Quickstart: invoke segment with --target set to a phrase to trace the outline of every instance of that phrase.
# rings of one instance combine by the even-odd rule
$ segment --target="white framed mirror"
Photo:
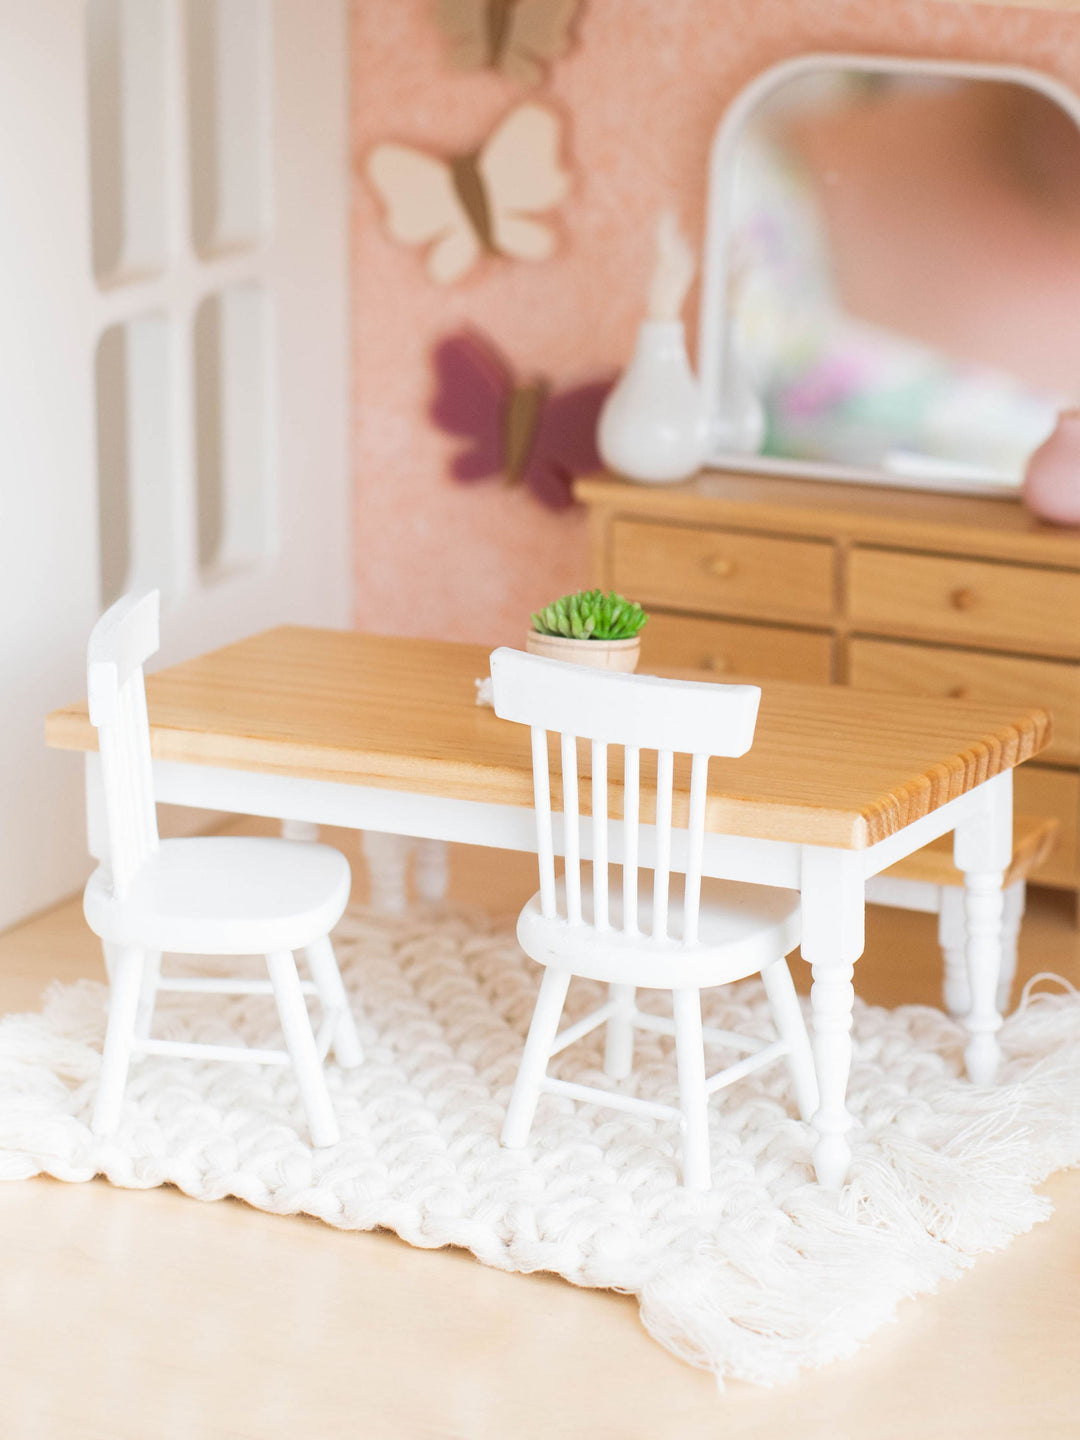
[[[1008,496],[1017,495],[1027,458],[1050,432],[1059,410],[1080,402],[1080,97],[1054,78],[1024,67],[818,53],[783,62],[762,73],[735,98],[716,131],[711,151],[698,344],[699,373],[710,425],[709,467]]]

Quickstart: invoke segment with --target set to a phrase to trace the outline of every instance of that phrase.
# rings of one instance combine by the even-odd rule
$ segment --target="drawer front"
[[[1080,573],[855,547],[849,558],[849,614],[853,623],[908,634],[981,641],[1002,649],[1014,648],[1067,656],[1080,656]]]
[[[1046,861],[1030,877],[1033,882],[1073,888],[1080,888],[1080,858],[1078,854],[1078,828],[1080,824],[1080,775],[1025,764],[1018,767],[1014,775],[1014,809],[1016,814],[1050,816],[1058,819],[1060,828],[1055,847]]]
[[[833,546],[827,542],[782,539],[721,530],[700,530],[619,519],[612,527],[613,582],[617,590],[640,602],[713,613],[796,619],[829,618],[835,610],[835,566]]]
[[[849,643],[848,681],[855,688],[983,702],[1043,706],[1052,712],[1053,741],[1039,759],[1065,764],[1080,764],[1080,665],[1063,662],[1019,659],[1010,656],[876,640],[853,638]]]
[[[832,640],[830,635],[782,627],[757,625],[670,615],[653,611],[642,635],[642,668],[702,669],[720,676],[731,675],[821,684],[829,684],[832,677]]]

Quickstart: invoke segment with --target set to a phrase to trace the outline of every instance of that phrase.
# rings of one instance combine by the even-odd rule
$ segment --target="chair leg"
[[[151,1030],[161,966],[161,952],[147,952],[144,961],[140,994],[135,1024],[135,1036],[140,1039],[148,1038]]]
[[[693,988],[673,990],[673,1003],[680,1103],[683,1119],[683,1184],[687,1189],[701,1191],[711,1189],[711,1169],[708,1130],[708,1101],[699,991]]]
[[[540,1086],[545,1074],[557,1031],[570,980],[570,971],[550,967],[545,970],[501,1135],[501,1143],[508,1148],[519,1148],[526,1145],[540,1094]]]
[[[1026,884],[1021,879],[1004,891],[1003,927],[1002,934],[1002,955],[997,994],[997,1008],[1003,1014],[1009,1007],[1017,963],[1019,935],[1026,902]]]
[[[610,1078],[619,1080],[628,1078],[632,1074],[634,1041],[633,1015],[635,1002],[636,988],[630,985],[610,984],[608,988],[609,1000],[617,1006],[616,1013],[607,1021],[605,1043],[604,1073]]]
[[[107,979],[111,983],[116,968],[117,958],[121,948],[109,942],[102,941],[103,957]]]
[[[293,955],[287,951],[269,953],[266,958],[286,1045],[294,1066],[307,1116],[313,1146],[320,1147],[334,1145],[340,1140],[340,1133],[331,1102],[299,979]]]
[[[119,1122],[122,1100],[131,1057],[144,963],[144,953],[137,948],[109,946],[112,970],[107,1027],[98,1086],[92,1115],[91,1128],[95,1135],[105,1136],[114,1132]]]
[[[363,1055],[350,1005],[330,939],[327,935],[305,948],[305,955],[324,1010],[337,1012],[333,1041],[333,1052],[338,1063],[344,1068],[354,1068],[362,1062]]]
[[[789,1047],[787,1061],[794,1085],[800,1117],[809,1123],[817,1110],[819,1102],[818,1088],[812,1048],[799,1000],[785,958],[781,958],[762,969],[761,976],[779,1034]]]

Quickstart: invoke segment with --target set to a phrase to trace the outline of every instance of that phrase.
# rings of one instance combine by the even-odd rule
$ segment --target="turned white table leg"
[[[280,823],[280,833],[282,838],[289,840],[313,843],[319,841],[319,826],[315,823],[303,820],[289,819],[283,819]]]
[[[369,902],[377,912],[385,914],[403,914],[407,904],[407,868],[411,842],[408,837],[377,831],[363,831],[362,848],[367,863],[369,879]]]
[[[954,838],[954,861],[965,877],[965,912],[968,974],[971,1002],[965,1022],[970,1037],[965,1053],[968,1076],[977,1084],[993,1084],[1001,1057],[996,1034],[1002,1022],[996,998],[1002,959],[1003,912],[1003,874],[1012,854],[1012,772],[1007,771],[983,783],[973,794],[972,815],[957,826]]]
[[[971,1003],[967,955],[966,892],[959,886],[943,887],[939,921],[939,937],[944,959],[944,979],[943,994],[945,1010],[959,1020],[969,1013]],[[1003,891],[1001,962],[997,987],[997,1008],[1003,1015],[1009,1004],[1018,955],[1019,934],[1025,906],[1026,883],[1020,879]]]
[[[943,957],[943,1004],[948,1014],[957,1019],[965,1018],[970,1008],[970,992],[967,963],[967,933],[964,890],[958,886],[942,886],[938,926],[938,937]]]
[[[421,839],[415,842],[414,879],[417,893],[421,899],[434,902],[446,899],[449,886],[449,865],[448,848],[445,841],[433,839]]]
[[[965,876],[965,913],[967,928],[967,956],[971,1006],[964,1019],[970,1037],[964,1052],[969,1078],[977,1084],[993,1084],[1000,1060],[1000,1050],[996,1034],[1003,1021],[996,1001],[1002,953],[1003,891],[1001,871],[966,871]]]
[[[820,1104],[812,1122],[819,1136],[813,1155],[818,1182],[826,1188],[841,1188],[846,1178],[852,1156],[847,1134],[854,1123],[845,1103],[852,1051],[851,1032],[854,999],[853,970],[864,944],[864,882],[860,852],[804,846],[802,865],[803,958],[811,963],[813,978],[811,997],[814,1053]]]

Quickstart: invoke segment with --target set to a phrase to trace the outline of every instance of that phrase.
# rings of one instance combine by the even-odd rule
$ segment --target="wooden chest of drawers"
[[[1015,502],[712,473],[678,486],[644,487],[604,478],[581,480],[575,490],[591,511],[594,582],[642,601],[653,616],[642,637],[646,663],[755,676],[970,699],[1035,701],[1054,713],[1054,742],[1038,761],[1016,772],[1017,813],[1055,815],[1062,827],[1057,849],[1034,878],[1044,884],[1080,889],[1080,533],[1042,526]]]

